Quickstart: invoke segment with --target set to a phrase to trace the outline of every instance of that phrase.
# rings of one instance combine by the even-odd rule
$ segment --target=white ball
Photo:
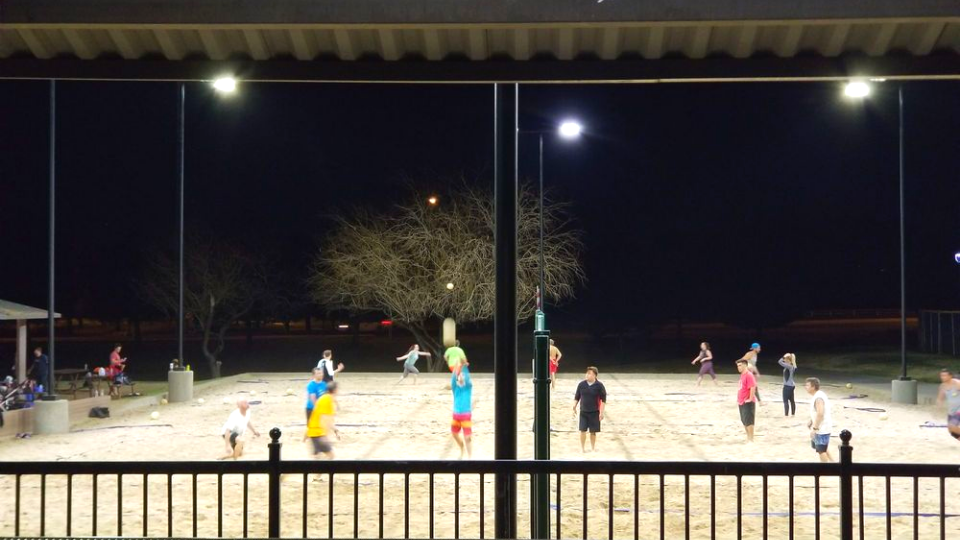
[[[847,389],[851,389],[853,388],[853,384],[852,383],[848,383],[845,385]]]
[[[166,398],[162,398],[159,403],[161,404],[159,405],[166,405],[168,404],[168,400]]]
[[[249,391],[249,395],[252,396],[254,396],[258,393],[254,390],[250,390],[252,391]]]
[[[294,390],[291,388],[287,388],[286,391],[286,395],[292,395],[294,394]]]
[[[446,285],[446,287],[448,290],[452,290],[454,289],[454,285],[452,282],[448,282]]]
[[[151,419],[155,420],[159,419],[160,415],[159,412],[155,411],[150,414]]]
[[[879,415],[879,419],[883,421],[888,420],[888,418],[889,418],[887,413],[882,413]]]
[[[197,401],[200,405],[201,404],[205,403],[205,399],[203,398],[198,398]]]

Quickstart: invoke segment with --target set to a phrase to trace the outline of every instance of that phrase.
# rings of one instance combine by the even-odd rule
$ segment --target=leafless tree
[[[409,330],[420,344],[434,352],[429,362],[432,371],[442,365],[442,346],[426,329],[428,320],[452,316],[460,324],[493,319],[495,305],[494,204],[492,193],[460,182],[435,205],[428,204],[426,195],[413,193],[408,203],[398,205],[386,213],[357,212],[336,218],[336,226],[315,257],[310,273],[309,284],[313,299],[326,306],[354,311],[379,311],[389,314],[398,326]],[[545,204],[544,218],[545,242],[544,250],[546,299],[553,304],[572,298],[578,285],[585,280],[581,259],[583,248],[580,231],[571,222],[568,205],[548,200]],[[523,187],[518,200],[518,314],[521,321],[532,317],[535,311],[535,293],[539,280],[539,204],[537,194],[528,187]]]
[[[185,247],[185,268],[184,301],[185,316],[203,335],[202,347],[213,377],[220,377],[220,354],[224,351],[226,334],[232,325],[267,295],[269,273],[258,259],[237,246],[201,236],[192,236]],[[178,309],[178,266],[175,254],[154,249],[152,262],[143,281],[138,282],[137,288],[144,300],[169,316],[176,316]]]

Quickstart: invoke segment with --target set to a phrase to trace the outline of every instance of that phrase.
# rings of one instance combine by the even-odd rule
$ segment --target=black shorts
[[[755,422],[755,412],[756,404],[753,402],[749,402],[739,406],[740,419],[744,426],[753,426]]]
[[[579,431],[584,432],[589,431],[592,433],[600,432],[601,430],[600,426],[599,411],[595,411],[587,412],[581,411],[579,419]]]
[[[313,446],[314,454],[321,453],[330,453],[332,450],[332,446],[328,440],[324,435],[320,437],[310,437]]]
[[[232,449],[236,447],[237,438],[239,437],[239,433],[235,432],[231,432],[229,439],[230,444]]]

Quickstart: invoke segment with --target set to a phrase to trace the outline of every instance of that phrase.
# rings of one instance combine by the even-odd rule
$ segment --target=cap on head
[[[753,349],[757,349],[761,347],[761,346],[759,343],[755,342],[753,343],[752,343],[750,348]]]

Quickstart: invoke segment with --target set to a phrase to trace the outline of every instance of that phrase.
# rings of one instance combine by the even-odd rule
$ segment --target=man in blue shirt
[[[308,384],[306,391],[307,395],[306,406],[306,417],[308,423],[311,416],[317,400],[326,392],[327,384],[324,380],[323,368],[315,368],[312,370],[313,378]]]
[[[461,363],[459,369],[455,369],[451,379],[451,384],[453,396],[453,402],[451,432],[454,440],[460,449],[460,459],[463,459],[465,449],[468,459],[472,454],[472,446],[471,442],[472,430],[472,382],[468,366]],[[461,429],[463,433],[462,440],[460,435]]]

